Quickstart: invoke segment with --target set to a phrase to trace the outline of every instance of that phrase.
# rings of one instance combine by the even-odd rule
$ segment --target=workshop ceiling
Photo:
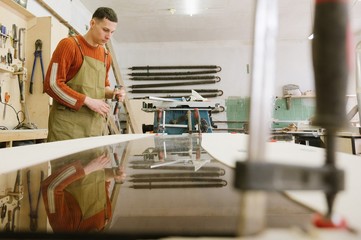
[[[101,6],[105,6],[113,8],[118,13],[118,27],[116,32],[113,36],[117,42],[163,42],[186,41],[213,41],[236,40],[247,42],[251,42],[253,37],[253,29],[254,7],[257,0],[105,0],[101,1],[97,0],[80,0],[92,13],[97,8]],[[279,32],[278,39],[285,41],[301,41],[306,39],[311,34],[312,30],[313,6],[315,0],[278,0],[279,22]],[[351,12],[350,10],[352,30],[356,33],[361,33],[361,2],[358,0],[350,0]],[[196,3],[196,11],[191,17],[187,11],[187,4],[190,2]]]

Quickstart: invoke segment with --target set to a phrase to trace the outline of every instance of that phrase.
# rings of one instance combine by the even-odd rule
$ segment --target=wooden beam
[[[128,97],[126,95],[123,104],[125,113],[126,111],[127,117],[127,121],[132,133],[142,133],[142,130],[135,124],[136,122],[134,118],[135,117],[132,111],[130,106]],[[117,61],[116,54],[113,47],[111,40],[106,44],[106,45],[112,56],[113,61],[112,62],[112,67],[116,81],[117,85],[125,86],[125,85],[122,79],[119,66]]]

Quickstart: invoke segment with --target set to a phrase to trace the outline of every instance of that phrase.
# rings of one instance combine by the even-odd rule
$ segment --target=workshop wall
[[[12,72],[5,70],[0,70],[0,79],[1,93],[0,93],[2,102],[6,101],[5,100],[5,94],[9,95],[8,103],[10,106],[5,106],[4,104],[0,104],[0,125],[2,128],[6,127],[10,129],[14,127],[19,123],[18,118],[22,120],[25,116],[18,112],[21,110],[20,95],[18,81],[17,76],[12,73],[13,71],[12,65],[16,65],[21,66],[20,60],[14,56],[14,51],[12,39],[9,37],[4,38],[2,35],[1,39],[0,50],[0,54],[2,59],[1,63],[2,69],[6,67],[11,68]],[[18,28],[25,28],[27,25],[27,17],[14,10],[7,5],[0,1],[0,7],[1,11],[0,22],[2,25],[6,27],[6,32],[10,31],[11,32],[10,36],[12,36],[12,27],[14,23]],[[10,52],[12,61],[7,60]]]

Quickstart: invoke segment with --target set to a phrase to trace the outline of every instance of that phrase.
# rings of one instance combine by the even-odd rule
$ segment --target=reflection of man
[[[112,217],[111,206],[109,195],[110,182],[112,178],[118,181],[124,180],[125,174],[122,168],[103,168],[110,163],[110,158],[105,154],[97,157],[84,166],[78,161],[69,164],[60,168],[54,172],[46,179],[42,183],[42,195],[49,220],[54,232],[96,231],[101,231],[106,225]]]

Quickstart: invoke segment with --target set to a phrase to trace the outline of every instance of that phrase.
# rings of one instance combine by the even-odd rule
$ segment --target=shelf
[[[14,68],[10,66],[6,65],[2,63],[0,63],[0,72],[5,72],[14,73]]]
[[[34,140],[44,140],[47,138],[48,130],[46,129],[26,129],[24,130],[1,130],[0,133],[0,142],[10,142],[15,141]]]
[[[28,18],[31,18],[36,16],[27,10],[27,9],[20,5],[18,3],[13,0],[2,0],[3,4],[4,3],[16,11]]]

